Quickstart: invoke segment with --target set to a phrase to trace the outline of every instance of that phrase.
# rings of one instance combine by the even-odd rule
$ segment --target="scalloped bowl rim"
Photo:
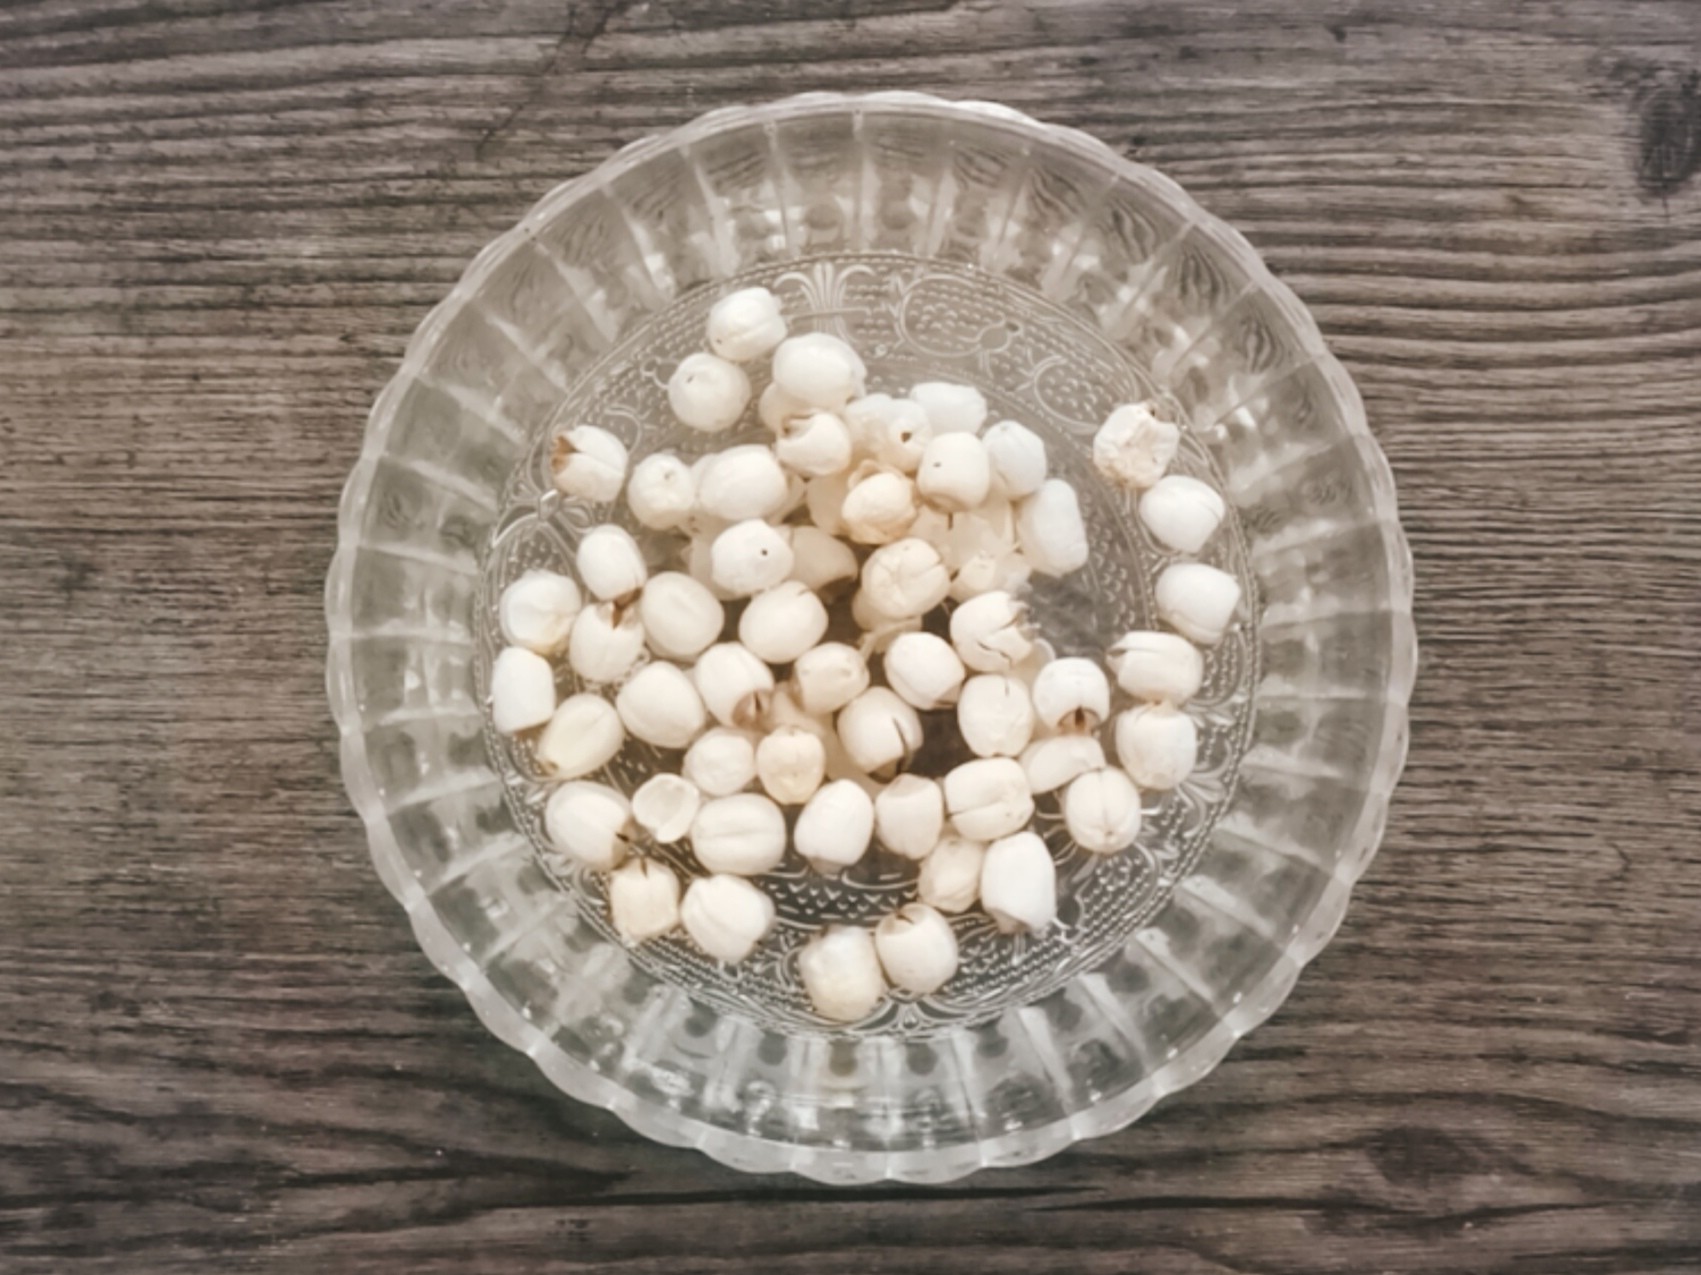
[[[884,1179],[937,1184],[987,1167],[1032,1164],[1084,1139],[1106,1135],[1130,1125],[1162,1098],[1208,1075],[1238,1039],[1268,1018],[1285,999],[1303,967],[1324,948],[1343,919],[1352,887],[1373,859],[1385,829],[1389,797],[1405,764],[1409,698],[1416,671],[1416,634],[1411,618],[1413,560],[1399,520],[1391,469],[1371,431],[1356,386],[1323,340],[1314,318],[1294,292],[1273,275],[1241,232],[1208,212],[1170,177],[1124,157],[1085,131],[1044,123],[1000,103],[949,100],[915,92],[807,93],[763,104],[715,109],[682,126],[628,143],[602,164],[549,190],[515,225],[478,251],[448,295],[426,315],[409,341],[402,363],[369,412],[363,447],[338,503],[338,546],[327,577],[325,603],[330,638],[326,688],[339,733],[341,778],[366,829],[371,857],[381,881],[405,910],[419,945],[436,968],[462,990],[477,1016],[497,1038],[530,1057],[554,1085],[574,1099],[608,1109],[641,1135],[664,1144],[698,1149],[731,1168],[757,1172],[791,1171],[824,1182],[847,1185]],[[569,1056],[503,996],[459,945],[407,869],[368,764],[353,686],[346,615],[359,539],[358,523],[401,391],[416,378],[449,322],[497,264],[561,204],[664,151],[686,146],[727,126],[810,112],[856,111],[868,106],[990,121],[1068,149],[1126,180],[1151,186],[1194,220],[1287,314],[1333,388],[1344,400],[1347,436],[1369,443],[1357,449],[1370,474],[1390,560],[1392,669],[1385,702],[1384,731],[1366,787],[1366,804],[1334,874],[1339,887],[1321,896],[1312,917],[1268,973],[1214,1029],[1133,1086],[1061,1121],[971,1143],[942,1156],[938,1151],[838,1152],[759,1138],[682,1117],[665,1106],[640,1098]]]

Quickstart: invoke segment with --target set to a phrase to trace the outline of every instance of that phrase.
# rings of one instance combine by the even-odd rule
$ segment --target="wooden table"
[[[938,1272],[1645,1273],[1701,1270],[1701,185],[1701,6],[1680,2],[1163,4],[748,0],[719,3],[19,0],[0,13],[0,1265],[8,1275],[95,1272]],[[720,105],[815,88],[906,87],[1002,99],[1159,165],[1243,230],[1310,305],[1357,380],[1397,474],[1416,561],[1422,658],[1408,767],[1384,845],[1343,929],[1283,1010],[1208,1078],[1127,1131],[1024,1170],[986,1173],[944,1189],[827,1189],[790,1178],[754,1179],[637,1138],[612,1117],[569,1101],[487,1032],[423,957],[375,876],[340,785],[324,696],[321,597],[339,487],[358,449],[363,417],[416,324],[476,251],[556,181],[594,166],[625,141]]]

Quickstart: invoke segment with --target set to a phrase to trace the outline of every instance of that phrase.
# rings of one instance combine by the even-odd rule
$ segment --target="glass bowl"
[[[1240,237],[1163,177],[1078,132],[1041,124],[1004,107],[903,94],[808,96],[710,114],[560,186],[478,257],[413,338],[401,370],[378,398],[340,508],[340,544],[328,579],[329,681],[346,785],[367,827],[374,862],[429,955],[499,1038],[526,1052],[565,1093],[611,1109],[641,1133],[752,1171],[789,1170],[829,1182],[943,1181],[985,1166],[1025,1163],[1122,1126],[1212,1069],[1235,1039],[1270,1015],[1341,921],[1350,888],[1374,854],[1403,756],[1414,659],[1411,569],[1387,464],[1367,429],[1360,398],[1305,310]],[[839,882],[788,864],[766,879],[782,923],[755,959],[733,968],[706,961],[681,938],[629,949],[612,936],[597,879],[558,860],[539,832],[542,784],[525,752],[487,728],[483,690],[499,639],[491,605],[504,583],[529,566],[567,562],[578,534],[606,515],[552,494],[543,448],[559,421],[593,420],[621,434],[636,458],[660,447],[706,448],[671,422],[663,388],[676,360],[700,346],[707,306],[732,286],[761,282],[781,296],[794,329],[843,334],[867,357],[872,388],[902,391],[918,379],[966,380],[1046,438],[1054,468],[1077,485],[1095,544],[1087,569],[1038,590],[1033,609],[1060,652],[1090,654],[1153,617],[1151,581],[1167,557],[1088,462],[1092,433],[1115,403],[1154,396],[1187,424],[1180,466],[1224,492],[1231,515],[1204,555],[1243,583],[1242,611],[1191,708],[1201,727],[1200,767],[1181,789],[1149,807],[1138,846],[1110,860],[1082,854],[1053,819],[1041,826],[1058,857],[1063,905],[1051,931],[1011,942],[970,917],[958,924],[964,969],[941,995],[892,1000],[869,1022],[839,1028],[814,1017],[797,987],[795,948],[826,919],[868,919],[910,896],[914,876],[880,859]],[[634,788],[657,759],[630,747],[604,778]]]

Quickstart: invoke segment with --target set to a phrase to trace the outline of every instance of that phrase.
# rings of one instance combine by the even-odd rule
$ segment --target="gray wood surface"
[[[0,1269],[11,1275],[81,1272],[876,1272],[1645,1273],[1701,1270],[1701,185],[1701,5],[1673,2],[909,3],[905,0],[559,3],[536,0],[14,0],[0,12]],[[495,1042],[421,955],[374,874],[339,783],[322,687],[321,582],[334,545],[334,504],[367,411],[415,325],[477,250],[557,180],[594,166],[623,142],[715,106],[804,90],[899,86],[1002,99],[1158,164],[1246,232],[1310,305],[1358,381],[1397,475],[1416,557],[1422,658],[1410,762],[1383,848],[1342,931],[1282,1011],[1211,1076],[1130,1130],[1041,1164],[936,1189],[837,1189],[737,1175],[560,1097],[526,1059]]]

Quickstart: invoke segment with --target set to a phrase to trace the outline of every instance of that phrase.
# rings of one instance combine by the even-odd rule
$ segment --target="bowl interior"
[[[1412,659],[1409,569],[1388,474],[1351,385],[1301,308],[1242,241],[1165,180],[1082,137],[993,108],[885,95],[810,98],[707,117],[559,189],[486,251],[416,337],[402,371],[380,398],[342,509],[342,542],[329,586],[331,681],[349,787],[369,827],[376,863],[431,954],[501,1037],[526,1050],[568,1093],[612,1107],[643,1131],[754,1169],[789,1168],[832,1180],[948,1178],[984,1164],[1018,1162],[1123,1123],[1210,1068],[1236,1036],[1270,1013],[1339,921],[1350,885],[1374,850],[1400,759]],[[943,996],[901,1000],[856,1029],[829,1028],[810,1014],[795,977],[794,950],[825,919],[866,919],[908,896],[914,871],[878,857],[844,883],[786,866],[769,879],[783,923],[757,960],[729,969],[704,961],[682,940],[627,950],[609,932],[596,880],[554,859],[538,830],[543,786],[526,752],[487,730],[482,705],[499,588],[525,567],[568,562],[577,535],[606,514],[553,495],[543,462],[545,439],[560,421],[594,421],[622,435],[636,458],[658,449],[706,450],[671,424],[664,388],[675,361],[700,346],[707,305],[743,281],[775,288],[795,329],[836,331],[865,354],[874,388],[900,392],[918,379],[964,379],[1046,438],[1053,467],[1077,485],[1095,544],[1087,570],[1038,591],[1034,610],[1059,653],[1095,654],[1127,628],[1152,626],[1151,583],[1166,557],[1086,459],[1092,432],[1115,403],[1158,395],[1189,424],[1180,466],[1223,490],[1232,515],[1206,556],[1241,579],[1248,603],[1196,702],[1202,764],[1182,790],[1153,805],[1135,853],[1094,861],[1049,826],[1065,885],[1061,923],[1044,937],[1013,943],[968,920],[960,930],[965,970]],[[630,791],[657,761],[631,748],[606,777]]]

